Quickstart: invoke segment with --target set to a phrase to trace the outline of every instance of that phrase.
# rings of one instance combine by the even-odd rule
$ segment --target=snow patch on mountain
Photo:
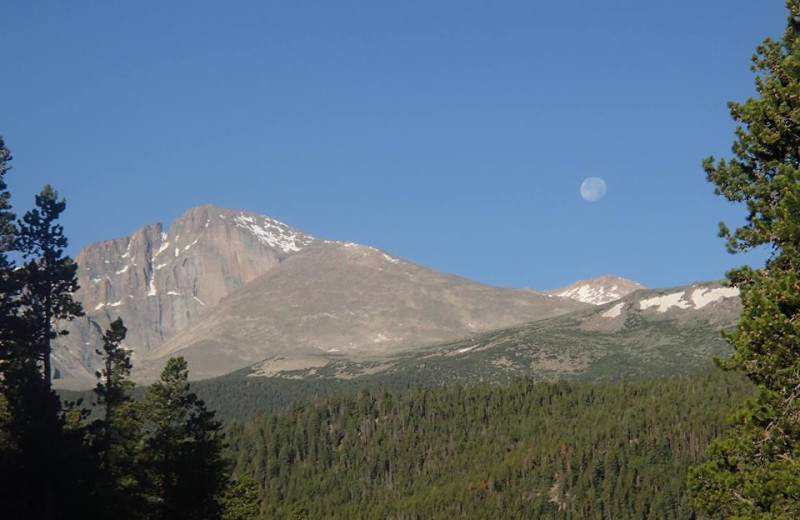
[[[677,307],[682,309],[686,309],[690,307],[689,302],[683,300],[684,292],[678,292],[665,295],[657,296],[640,301],[639,304],[640,309],[643,310],[653,307],[657,307],[657,312],[664,312],[673,307]]]
[[[612,307],[601,315],[602,317],[611,318],[617,317],[621,315],[622,309],[624,306],[624,302],[620,302]]]
[[[188,245],[184,247],[184,251],[187,251],[197,244],[199,240],[199,238],[198,238]]]
[[[581,286],[567,290],[557,294],[557,296],[565,297],[597,305],[603,304],[617,299],[620,297],[618,293],[607,292],[602,288],[595,288],[588,285],[581,285]]]
[[[696,309],[698,309],[724,298],[731,298],[739,295],[739,289],[735,287],[722,287],[718,288],[702,288],[696,289],[692,292],[691,299]]]
[[[158,250],[156,252],[154,256],[157,256],[167,250],[170,244],[169,242],[163,242],[160,246]],[[162,235],[162,240],[163,238],[163,233]]]
[[[262,216],[257,218],[242,213],[234,218],[236,226],[247,230],[257,237],[261,242],[272,247],[278,248],[285,253],[299,251],[313,241],[313,237],[294,231],[285,224],[271,218]]]
[[[645,288],[637,283],[623,278],[612,276],[602,276],[588,280],[580,280],[567,287],[550,291],[548,293],[558,296],[596,305],[601,305],[618,300],[630,293],[636,290]]]
[[[738,288],[726,287],[700,287],[690,291],[682,291],[656,296],[639,301],[639,309],[644,310],[655,307],[657,312],[661,313],[665,312],[671,308],[687,309],[691,308],[700,309],[708,305],[723,299],[731,298],[740,296]]]

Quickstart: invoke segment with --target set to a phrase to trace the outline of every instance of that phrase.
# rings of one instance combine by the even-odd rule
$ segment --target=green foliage
[[[93,422],[90,428],[99,462],[100,484],[95,501],[96,508],[102,511],[106,517],[120,519],[137,517],[145,508],[141,486],[143,478],[139,463],[143,423],[141,408],[131,395],[133,384],[129,379],[131,364],[129,352],[121,346],[128,331],[119,317],[109,325],[103,336],[104,343],[102,350],[96,350],[103,357],[104,367],[97,374],[99,381],[94,391],[97,398],[97,404],[102,410],[102,418]]]
[[[23,317],[29,323],[27,346],[41,363],[45,384],[49,390],[52,375],[51,360],[52,340],[67,333],[58,326],[58,322],[68,321],[83,315],[81,304],[73,299],[73,293],[78,289],[77,276],[77,266],[71,258],[63,254],[68,242],[63,232],[63,227],[56,221],[67,205],[64,199],[59,200],[57,192],[47,184],[36,198],[35,208],[27,212],[19,223],[18,247],[26,261],[19,272],[24,288],[20,301]]]
[[[103,369],[97,373],[99,380],[95,392],[98,397],[98,403],[106,408],[106,418],[112,413],[114,408],[128,397],[133,384],[129,379],[132,366],[129,352],[121,346],[128,331],[120,317],[111,322],[109,329],[103,335],[104,344],[102,350],[96,350],[97,354],[103,357],[104,365]]]
[[[36,199],[36,207],[15,225],[3,176],[9,169],[6,163],[11,157],[7,149],[0,141],[0,294],[0,390],[5,405],[1,419],[0,496],[4,515],[9,518],[56,518],[91,517],[86,502],[74,498],[90,494],[94,459],[85,440],[84,429],[80,424],[81,412],[68,406],[64,409],[50,386],[50,342],[61,333],[55,321],[81,314],[80,306],[71,299],[75,287],[75,265],[62,253],[67,244],[61,227],[56,221],[65,207],[64,200],[58,201],[56,192],[47,186]],[[28,262],[17,270],[6,254],[13,250],[19,251]]]
[[[716,371],[688,378],[663,379],[638,383],[593,384],[537,383],[524,378],[505,385],[454,386],[413,389],[396,395],[382,390],[363,390],[351,397],[332,397],[314,404],[295,405],[288,411],[231,424],[226,437],[236,473],[254,476],[267,518],[392,518],[396,519],[465,518],[692,518],[684,483],[687,468],[698,460],[708,442],[724,428],[724,416],[752,390],[741,378]]]
[[[11,152],[6,146],[1,134],[0,137],[0,255],[13,249],[15,234],[15,215],[11,210],[12,208],[10,200],[11,196],[5,181],[5,174],[13,168],[8,164],[12,159]]]
[[[717,193],[732,201],[745,204],[748,211],[746,224],[731,232],[724,224],[720,227],[730,252],[745,251],[761,246],[770,246],[773,255],[762,269],[744,267],[727,273],[731,283],[740,287],[744,309],[738,328],[727,337],[736,350],[734,356],[722,365],[727,369],[743,371],[759,388],[758,394],[731,418],[731,429],[710,447],[708,461],[694,469],[690,476],[690,486],[698,509],[716,517],[735,518],[800,518],[800,350],[800,164],[800,0],[788,0],[788,26],[781,40],[766,39],[752,59],[759,97],[729,104],[733,118],[742,124],[736,131],[737,139],[733,147],[734,157],[728,161],[709,158],[704,164],[710,182],[715,184]]]
[[[159,380],[149,388],[144,399],[146,440],[144,450],[145,462],[149,475],[148,493],[150,501],[154,503],[159,517],[172,519],[217,518],[220,512],[219,498],[225,486],[225,465],[221,455],[222,444],[219,432],[221,427],[204,403],[189,388],[187,362],[181,357],[168,360]]]
[[[223,512],[221,518],[223,520],[252,520],[258,518],[260,511],[260,501],[259,490],[252,477],[248,475],[241,475],[235,480],[230,482],[222,498]]]

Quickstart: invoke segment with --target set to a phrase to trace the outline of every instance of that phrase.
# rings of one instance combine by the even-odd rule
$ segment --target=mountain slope
[[[523,325],[481,334],[464,340],[429,346],[378,359],[371,359],[361,362],[330,356],[325,359],[326,364],[310,369],[276,369],[276,360],[266,360],[241,373],[243,375],[312,380],[363,379],[376,384],[399,379],[413,380],[421,383],[503,381],[519,376],[528,376],[544,380],[568,379],[586,381],[599,381],[684,374],[711,366],[713,356],[729,356],[730,348],[720,335],[720,330],[733,327],[742,309],[737,290],[714,283],[703,283],[679,288],[637,291],[618,301]]]
[[[213,377],[271,357],[273,369],[301,369],[324,365],[329,356],[358,360],[373,359],[421,345],[471,336],[476,333],[563,314],[586,306],[577,302],[530,291],[495,288],[429,269],[370,247],[351,243],[318,241],[225,299],[200,322],[185,329],[154,351],[140,364],[136,376],[144,380],[154,378],[167,356],[184,355],[192,366],[193,378]]]

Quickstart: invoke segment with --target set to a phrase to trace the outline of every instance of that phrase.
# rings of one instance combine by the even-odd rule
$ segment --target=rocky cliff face
[[[226,295],[240,288],[313,242],[314,238],[289,226],[264,216],[212,206],[203,206],[189,209],[165,231],[160,224],[148,225],[128,237],[100,242],[89,246],[77,255],[80,289],[76,297],[83,302],[86,315],[69,325],[70,332],[54,350],[56,376],[63,386],[82,386],[93,381],[97,363],[95,351],[101,344],[102,332],[111,320],[121,316],[129,330],[125,345],[133,350],[134,361],[141,359],[177,332],[194,323]]]

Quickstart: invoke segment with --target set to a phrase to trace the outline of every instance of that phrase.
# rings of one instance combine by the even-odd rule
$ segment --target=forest
[[[285,412],[253,417],[232,423],[226,430],[227,449],[236,478],[254,482],[266,518],[385,518],[406,519],[441,518],[557,518],[561,519],[620,518],[684,519],[695,518],[686,489],[686,471],[701,459],[707,444],[726,428],[725,417],[754,391],[742,376],[713,371],[686,378],[665,378],[645,382],[604,384],[535,383],[523,378],[510,384],[420,388],[393,394],[380,389],[362,390],[356,395],[294,405]]]

